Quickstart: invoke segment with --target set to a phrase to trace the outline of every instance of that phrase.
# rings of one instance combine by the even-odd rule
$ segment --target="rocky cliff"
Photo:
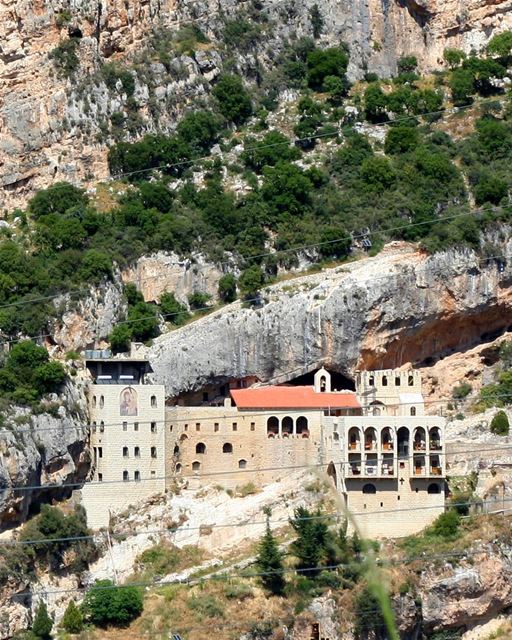
[[[87,424],[84,389],[79,385],[68,384],[61,398],[54,396],[43,413],[36,415],[25,409],[13,409],[9,415],[4,415],[0,433],[0,531],[24,522],[32,505],[71,495],[69,489],[59,489],[60,485],[83,481],[88,473],[90,461],[87,445]],[[49,490],[36,488],[43,485],[55,485],[55,489]]]
[[[319,43],[326,45],[347,41],[351,51],[350,76],[359,78],[365,68],[385,76],[395,72],[397,59],[404,54],[416,54],[425,70],[440,67],[445,46],[480,49],[494,32],[512,27],[512,0],[309,0],[300,4],[285,0],[264,0],[258,2],[227,0],[135,0],[129,3],[118,0],[56,0],[52,2],[21,0],[4,0],[0,6],[0,185],[4,191],[0,206],[24,205],[28,195],[58,179],[82,183],[107,176],[106,145],[114,140],[113,118],[124,118],[132,138],[149,131],[172,129],[185,107],[204,101],[225,59],[251,82],[262,76],[260,71],[271,68],[284,43],[294,36],[312,36],[311,7],[317,3],[323,23]],[[265,37],[245,51],[226,46],[222,39],[224,21],[249,13],[265,22]],[[166,66],[154,54],[161,34],[177,33],[186,24],[200,28],[207,41],[185,52],[170,49]],[[131,75],[134,85],[129,91],[123,83],[100,72],[104,62],[116,62]],[[75,59],[65,49],[71,41]],[[75,71],[61,69],[69,62]]]
[[[393,244],[378,256],[281,283],[264,289],[262,306],[251,308],[237,302],[189,325],[156,339],[150,354],[156,381],[165,384],[169,395],[200,388],[204,383],[254,375],[265,381],[280,382],[309,372],[322,365],[349,376],[357,369],[401,366],[407,363],[430,365],[435,358],[457,351],[462,351],[508,328],[512,303],[512,266],[508,264],[512,250],[512,240],[496,250],[504,255],[505,266],[500,268],[494,263],[486,264],[471,251],[452,251],[429,256],[406,244]]]

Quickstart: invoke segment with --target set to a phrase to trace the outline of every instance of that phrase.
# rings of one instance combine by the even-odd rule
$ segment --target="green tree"
[[[324,20],[321,12],[317,3],[312,5],[309,11],[309,15],[311,23],[313,35],[313,39],[318,39],[323,31],[324,24]]]
[[[413,72],[417,69],[418,63],[416,56],[412,55],[404,56],[399,59],[397,64],[399,73],[408,73]]]
[[[478,149],[490,160],[509,157],[512,150],[512,135],[510,127],[508,124],[494,118],[486,117],[479,119],[476,124]]]
[[[49,393],[57,390],[62,385],[66,378],[66,373],[61,363],[55,361],[51,361],[41,365],[34,370],[33,379],[34,386],[36,387],[41,394]]]
[[[75,604],[74,600],[71,600],[68,605],[64,614],[61,625],[63,629],[69,633],[74,634],[80,633],[83,629],[84,624],[83,621],[83,616],[79,608]]]
[[[37,218],[54,213],[62,215],[71,208],[87,207],[88,197],[82,189],[78,188],[67,182],[58,182],[47,188],[39,191],[29,202],[28,210],[34,218]]]
[[[242,272],[239,279],[239,286],[242,296],[247,300],[253,300],[259,296],[259,292],[265,281],[263,272],[258,265],[252,265]]]
[[[291,161],[300,158],[300,151],[295,147],[291,146],[289,139],[281,133],[277,131],[269,131],[260,142],[252,137],[248,137],[244,143],[244,150],[241,156],[247,166],[260,173],[265,166],[274,166],[280,161]]]
[[[494,416],[491,422],[490,429],[493,434],[503,436],[507,436],[509,433],[509,422],[507,414],[503,410],[499,410]]]
[[[457,538],[459,534],[460,520],[460,515],[456,510],[450,509],[439,516],[434,522],[431,528],[432,533],[447,540],[453,540]]]
[[[382,612],[380,603],[369,586],[366,586],[360,594],[356,597],[355,606],[355,618],[356,622],[354,631],[356,640],[366,640],[370,638],[374,640],[387,640],[388,636],[386,628],[386,623]]]
[[[417,128],[405,126],[398,126],[396,127],[391,127],[387,133],[385,141],[385,153],[389,155],[396,154],[403,154],[416,148],[419,143],[419,134]]]
[[[466,58],[466,54],[462,50],[451,48],[446,48],[443,53],[443,57],[445,61],[451,69],[458,67]]]
[[[262,197],[268,204],[270,210],[274,215],[274,220],[278,219],[280,215],[285,213],[291,216],[300,216],[311,202],[312,182],[301,168],[290,163],[280,162],[274,167],[266,167],[263,172],[264,180],[261,191]]]
[[[179,123],[177,127],[177,134],[196,152],[202,154],[208,152],[213,145],[219,140],[220,124],[218,116],[208,111],[196,111],[186,115]]]
[[[323,257],[344,257],[349,254],[351,247],[352,239],[344,227],[336,226],[330,226],[324,228],[321,235],[319,248]]]
[[[160,299],[160,309],[165,320],[176,326],[180,326],[186,322],[190,317],[186,307],[177,301],[174,294],[170,292],[164,292]]]
[[[452,73],[449,81],[449,85],[455,106],[462,106],[471,104],[473,94],[475,93],[474,76],[470,70],[462,69],[455,69]]]
[[[139,589],[132,586],[115,587],[110,580],[100,580],[88,591],[84,599],[83,608],[86,619],[93,624],[100,627],[105,627],[109,625],[126,626],[141,614],[143,609],[143,600]]]
[[[36,638],[43,640],[51,640],[51,633],[53,625],[53,621],[49,614],[45,603],[41,602],[38,606],[32,627],[32,631]]]
[[[290,523],[295,532],[297,537],[292,544],[291,548],[294,554],[298,559],[298,569],[304,572],[307,577],[313,577],[318,574],[321,569],[321,565],[326,556],[327,550],[331,540],[326,522],[321,516],[320,509],[312,513],[304,507],[298,507],[294,512],[294,518],[290,519]]]
[[[325,49],[316,49],[310,52],[307,56],[308,78],[308,83],[310,87],[316,90],[322,89],[325,78],[329,76],[344,78],[346,73],[349,60],[349,56],[343,49],[336,47]]]
[[[239,125],[246,121],[252,113],[252,103],[249,95],[244,87],[243,82],[239,75],[221,75],[215,86],[212,93],[217,102],[218,108],[220,112],[227,120]]]
[[[365,159],[361,166],[361,176],[364,182],[371,187],[381,189],[387,189],[392,187],[396,180],[396,173],[388,159],[376,156]]]
[[[497,205],[508,195],[508,186],[506,182],[502,180],[497,176],[486,174],[481,179],[476,186],[474,190],[475,200],[477,205],[482,205],[486,203],[491,203]]]
[[[139,302],[134,305],[129,307],[128,312],[127,324],[130,328],[131,334],[133,339],[139,341],[146,341],[155,337],[159,334],[159,326],[156,306],[152,304],[144,302]]]
[[[236,279],[233,274],[229,273],[222,276],[219,281],[218,286],[218,290],[219,298],[224,302],[228,303],[233,302],[236,298]]]
[[[378,83],[371,83],[365,91],[364,98],[365,118],[372,123],[377,123],[385,121],[387,118],[386,108],[387,104],[387,99]]]
[[[512,51],[512,31],[506,31],[501,33],[494,36],[490,41],[487,46],[487,53],[492,56],[496,56],[500,58],[506,58],[510,56]]]
[[[269,520],[269,516],[267,515],[266,531],[259,544],[257,558],[257,564],[262,573],[260,579],[265,589],[274,595],[282,595],[285,587],[285,582],[283,572],[283,567],[282,554],[274,537],[271,530]]]
[[[115,326],[109,336],[110,346],[114,354],[127,352],[130,348],[130,344],[132,335],[130,326],[126,324],[119,325]]]

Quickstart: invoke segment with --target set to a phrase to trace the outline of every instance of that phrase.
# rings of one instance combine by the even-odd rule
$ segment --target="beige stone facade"
[[[147,362],[126,360],[99,361],[90,365],[94,383],[90,385],[91,444],[94,460],[91,484],[85,486],[82,492],[90,526],[96,528],[108,525],[110,515],[156,493],[165,491],[180,477],[193,489],[206,484],[220,485],[228,489],[241,488],[251,483],[257,486],[280,480],[302,468],[310,467],[330,477],[347,511],[351,528],[357,526],[365,536],[376,537],[408,535],[424,528],[444,510],[444,420],[437,416],[425,416],[419,372],[385,371],[359,372],[356,377],[356,392],[331,390],[330,374],[323,369],[317,372],[312,386],[239,386],[218,406],[197,393],[198,406],[180,404],[165,407],[165,387],[145,384]]]

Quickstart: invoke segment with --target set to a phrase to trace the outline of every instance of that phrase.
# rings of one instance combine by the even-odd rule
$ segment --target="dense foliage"
[[[126,626],[141,614],[143,607],[143,600],[141,592],[137,587],[131,586],[116,587],[110,580],[99,580],[87,593],[83,605],[83,609],[87,620],[97,626],[104,627],[111,625],[120,626]]]

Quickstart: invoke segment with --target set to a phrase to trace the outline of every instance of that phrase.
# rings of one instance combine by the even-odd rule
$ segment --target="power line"
[[[175,474],[166,474],[162,476],[143,477],[138,480],[132,479],[123,480],[89,481],[57,484],[33,485],[29,486],[19,485],[12,485],[3,489],[12,491],[51,490],[69,488],[81,488],[85,486],[103,486],[116,484],[125,485],[129,483],[138,483],[146,481],[173,479],[180,476]],[[272,471],[285,471],[329,467],[332,462],[335,466],[346,466],[355,463],[350,461],[331,461],[327,463],[314,463],[297,465],[268,467],[259,467],[252,469],[246,469],[226,470],[202,473],[197,472],[190,476],[181,476],[182,477],[192,477],[199,479],[210,477],[244,474],[254,474]],[[430,451],[431,456],[445,457],[469,453],[494,452],[512,449],[512,444],[489,448],[461,450],[454,453],[449,453],[445,451]],[[389,459],[395,460],[412,460],[416,457],[428,455],[426,451],[416,451],[410,454],[402,455],[388,455]],[[431,477],[434,482],[437,476],[424,475],[413,479],[425,479]],[[369,474],[366,479],[370,482],[373,478]],[[360,475],[355,479],[363,479]],[[438,479],[444,479],[440,475]],[[377,451],[370,451],[371,454]]]
[[[209,523],[193,526],[185,526],[181,525],[176,527],[141,530],[131,530],[109,533],[111,538],[121,538],[141,536],[145,535],[149,536],[163,534],[171,535],[178,533],[187,533],[195,531],[200,531],[206,527],[214,529],[235,528],[266,525],[267,519],[252,522],[224,523]],[[435,510],[446,507],[452,508],[476,506],[482,508],[488,505],[493,506],[512,503],[512,497],[497,500],[465,501],[439,505],[427,505],[389,509],[367,510],[359,512],[354,512],[347,510],[349,517],[358,517],[382,514],[390,514],[397,513],[406,516],[412,512]],[[100,531],[95,534],[54,538],[26,539],[0,539],[0,547],[43,545],[50,545],[65,542],[93,540],[98,538],[102,532]],[[344,513],[326,513],[326,514],[298,517],[291,517],[268,520],[269,524],[288,524],[291,518],[295,521],[338,520],[346,520],[348,516]],[[485,512],[477,515],[493,515]],[[500,511],[507,511],[503,507]]]

